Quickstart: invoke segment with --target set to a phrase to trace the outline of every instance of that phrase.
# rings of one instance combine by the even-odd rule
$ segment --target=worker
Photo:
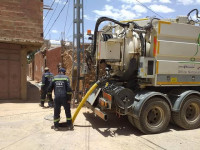
[[[50,72],[48,67],[45,67],[44,72],[45,70],[45,72],[42,77],[41,93],[41,99],[40,106],[43,107],[44,107],[44,104],[47,97],[48,102],[48,106],[51,107],[53,107],[53,102],[52,95],[50,94],[48,94],[48,88],[50,84],[51,83],[53,78],[53,74]]]
[[[55,76],[49,87],[48,92],[51,93],[53,89],[54,91],[55,96],[54,103],[54,130],[58,131],[59,129],[60,114],[61,110],[61,106],[65,107],[64,108],[67,122],[67,127],[69,130],[73,130],[73,126],[72,122],[70,106],[71,102],[71,98],[72,92],[71,90],[69,78],[65,75],[66,70],[64,68],[60,68],[59,70],[59,74]]]

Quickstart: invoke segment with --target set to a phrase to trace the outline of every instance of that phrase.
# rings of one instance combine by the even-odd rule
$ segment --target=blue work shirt
[[[42,84],[41,88],[44,90],[47,90],[49,86],[52,81],[54,76],[53,75],[52,73],[48,71],[49,72],[45,72],[42,77]]]
[[[52,90],[54,90],[55,98],[59,97],[62,98],[66,98],[68,102],[70,99],[71,101],[72,90],[71,90],[69,78],[65,75],[58,74],[60,75],[56,75],[52,81],[49,87],[49,88],[48,92],[52,92]]]

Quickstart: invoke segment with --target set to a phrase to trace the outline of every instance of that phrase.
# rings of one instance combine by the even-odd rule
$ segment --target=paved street
[[[74,131],[68,131],[64,128],[60,131],[54,131],[51,127],[53,124],[52,119],[53,109],[49,108],[39,108],[38,103],[37,89],[34,85],[28,84],[31,88],[32,95],[26,103],[24,102],[13,101],[13,103],[2,101],[0,103],[0,150],[4,149],[7,150],[28,150],[26,149],[35,150],[83,150],[153,150],[166,150],[164,149],[173,150],[199,150],[200,146],[200,129],[192,130],[183,130],[174,125],[170,125],[166,132],[160,134],[150,135],[145,135],[131,125],[126,117],[118,117],[114,115],[108,116],[109,120],[105,122],[92,114],[87,108],[83,108],[75,121],[75,126]],[[65,116],[64,111],[62,108],[61,118],[61,122],[65,122]],[[75,109],[72,109],[72,114],[74,113]]]

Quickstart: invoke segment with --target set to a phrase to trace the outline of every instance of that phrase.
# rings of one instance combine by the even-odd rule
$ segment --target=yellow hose
[[[83,105],[86,101],[90,94],[97,88],[98,84],[96,82],[89,90],[83,98],[75,112],[72,118],[72,122],[73,124],[79,112]]]

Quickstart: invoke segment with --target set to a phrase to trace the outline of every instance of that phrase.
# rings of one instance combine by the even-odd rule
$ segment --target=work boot
[[[59,131],[59,128],[58,127],[54,127],[55,132],[56,131]]]
[[[59,130],[59,126],[58,125],[54,125],[54,130],[57,131]]]
[[[39,105],[40,107],[44,107],[44,103],[40,103]]]
[[[73,124],[71,124],[67,126],[68,131],[69,130],[73,130],[74,128]]]
[[[49,107],[53,108],[54,106],[53,102],[49,102],[48,105]]]

